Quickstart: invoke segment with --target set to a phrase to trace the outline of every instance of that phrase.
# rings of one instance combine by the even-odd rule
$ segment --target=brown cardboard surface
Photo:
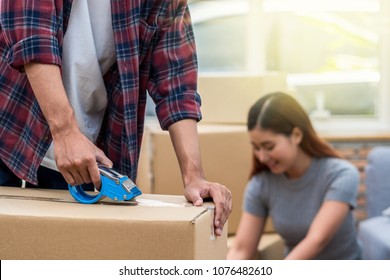
[[[247,114],[251,105],[253,105],[262,95],[276,91],[282,91],[286,92],[288,88],[285,74],[277,72],[266,72],[266,73],[254,75],[248,75],[236,73],[229,73],[231,74],[210,73],[199,75],[198,82],[198,87],[202,100],[202,113],[203,117],[202,122],[207,123],[238,124],[245,124],[247,121]]]
[[[238,226],[242,210],[242,201],[245,188],[248,181],[252,160],[252,150],[248,134],[244,125],[221,125],[199,124],[198,129],[199,141],[201,152],[202,163],[206,178],[210,181],[222,184],[229,188],[232,194],[233,202],[233,210],[229,218],[228,234],[234,234]],[[141,164],[139,169],[137,183],[144,193],[165,194],[177,195],[183,193],[183,185],[179,167],[168,132],[162,130],[156,122],[147,122],[145,128],[145,135],[140,160]],[[272,232],[273,228],[270,220],[266,226],[265,232]]]
[[[213,240],[210,238],[212,218],[211,212],[206,207],[194,207],[182,196],[175,196],[144,194],[137,198],[140,202],[118,203],[107,200],[97,204],[89,205],[76,203],[67,191],[31,189],[0,187],[0,259],[153,259],[224,259],[226,255],[226,234]]]

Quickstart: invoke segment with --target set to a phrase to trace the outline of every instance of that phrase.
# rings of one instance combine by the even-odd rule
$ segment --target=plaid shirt
[[[116,63],[104,77],[109,102],[97,144],[114,163],[114,167],[134,180],[136,176],[140,145],[143,133],[146,98],[147,91],[156,103],[156,112],[162,128],[166,129],[173,123],[183,119],[201,120],[200,105],[200,97],[197,92],[197,64],[193,32],[186,0],[111,0],[112,18],[116,52]],[[19,0],[0,0],[0,157],[15,174],[29,182],[37,184],[37,170],[52,140],[51,133],[24,72],[24,65],[30,62],[61,65],[62,42],[71,10],[72,0],[55,0],[41,1]]]

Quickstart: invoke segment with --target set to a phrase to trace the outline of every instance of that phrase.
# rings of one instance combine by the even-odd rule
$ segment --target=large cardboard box
[[[233,204],[233,209],[229,218],[228,233],[233,234],[236,232],[242,211],[242,203],[244,191],[249,178],[252,161],[252,149],[247,131],[245,125],[223,125],[199,124],[198,129],[199,141],[203,168],[207,180],[220,183],[229,188],[232,194]],[[137,181],[138,186],[146,193],[179,195],[183,193],[183,185],[180,171],[177,159],[168,132],[162,130],[156,122],[148,121],[145,127],[145,131],[143,143],[141,151],[140,162]],[[271,222],[268,222],[265,231],[268,232],[273,231]]]
[[[202,99],[202,113],[203,117],[202,122],[206,123],[241,124],[247,123],[247,114],[250,108],[262,95],[277,91],[282,91],[287,92],[288,90],[286,75],[278,72],[268,72],[261,74],[255,74],[251,75],[236,73],[208,73],[199,75],[198,82],[198,90]]]
[[[91,205],[81,204],[75,201],[67,191],[12,188],[0,187],[0,259],[133,259],[225,259],[227,250],[227,234],[213,239],[212,232],[213,211],[206,207],[213,207],[210,203],[204,207],[195,207],[188,203],[183,196],[171,196],[143,194],[134,201],[123,203],[116,203],[110,200]]]

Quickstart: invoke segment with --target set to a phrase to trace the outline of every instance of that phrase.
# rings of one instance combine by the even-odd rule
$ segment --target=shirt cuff
[[[170,125],[178,121],[186,119],[194,119],[199,122],[202,118],[200,109],[201,103],[201,99],[199,94],[195,92],[185,92],[179,94],[173,95],[168,98],[156,106],[156,113],[160,123],[160,125],[163,130],[167,130]]]
[[[58,41],[56,37],[51,37],[33,36],[25,39],[16,43],[10,50],[8,57],[8,62],[11,67],[19,71],[24,72],[24,65],[31,62],[35,62],[45,64],[52,64],[61,65],[61,59],[59,46]]]

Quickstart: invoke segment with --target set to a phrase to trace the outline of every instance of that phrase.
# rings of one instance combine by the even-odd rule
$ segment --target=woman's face
[[[249,134],[254,154],[259,161],[267,166],[273,174],[282,174],[291,170],[296,162],[298,154],[300,140],[301,142],[302,135],[298,129],[294,129],[292,134],[289,137],[283,134],[275,133],[270,130],[266,130],[258,127],[248,132]]]

